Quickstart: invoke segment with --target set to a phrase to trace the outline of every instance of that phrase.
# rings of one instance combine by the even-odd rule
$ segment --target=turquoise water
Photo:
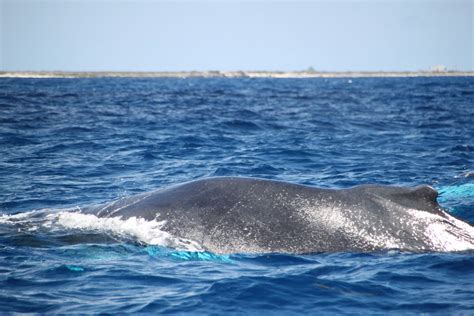
[[[275,254],[234,254],[225,256],[170,247],[159,225],[139,222],[102,221],[63,212],[203,177],[235,175],[268,178],[321,187],[342,188],[368,183],[410,186],[427,183],[439,190],[439,203],[457,217],[474,224],[474,78],[232,79],[131,79],[127,78],[77,79],[0,79],[0,312],[81,313],[162,312],[199,314],[324,313],[474,313],[474,256],[472,251],[453,253],[405,253],[394,251],[378,253],[322,253],[303,255]]]

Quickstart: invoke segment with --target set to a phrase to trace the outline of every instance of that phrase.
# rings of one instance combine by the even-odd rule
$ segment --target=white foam
[[[30,212],[26,212],[14,214],[1,214],[0,217],[0,223],[2,224],[6,224],[15,222],[17,223],[22,221],[27,220],[33,215],[37,213],[37,211],[28,211]]]
[[[100,218],[91,214],[85,214],[68,210],[56,212],[49,210],[40,210],[10,215],[4,214],[0,215],[0,224],[14,225],[18,227],[18,231],[34,231],[41,228],[53,231],[64,229],[79,230],[85,232],[96,232],[110,235],[118,239],[123,238],[130,238],[148,245],[154,245],[173,248],[178,250],[189,251],[204,251],[200,245],[194,241],[176,237],[162,230],[166,222],[157,220],[149,221],[142,218],[132,217],[127,219],[123,219],[119,217],[107,218]]]
[[[91,214],[85,214],[73,212],[60,212],[55,214],[51,214],[47,216],[48,221],[44,224],[52,227],[57,226],[72,229],[79,229],[77,230],[105,233],[121,238],[130,238],[137,239],[138,241],[148,245],[155,245],[174,248],[178,250],[191,251],[203,251],[202,247],[196,242],[189,240],[175,237],[161,229],[167,223],[164,221],[148,221],[142,218],[132,217],[125,219],[119,217],[107,218],[100,218]]]

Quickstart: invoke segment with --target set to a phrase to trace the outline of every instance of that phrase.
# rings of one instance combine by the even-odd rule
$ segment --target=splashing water
[[[51,212],[43,210],[17,214],[15,215],[0,215],[0,224],[15,224],[19,230],[33,231],[46,228],[53,232],[57,231],[98,233],[108,235],[118,240],[132,240],[149,245],[157,245],[185,251],[203,251],[201,247],[196,242],[175,237],[166,232],[161,230],[165,223],[164,221],[148,221],[142,218],[133,217],[123,220],[119,217],[107,218],[100,218],[94,215],[68,211]],[[44,219],[39,217],[44,215]],[[83,242],[87,242],[86,238]]]

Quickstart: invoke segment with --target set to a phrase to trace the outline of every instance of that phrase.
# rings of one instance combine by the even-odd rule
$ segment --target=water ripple
[[[220,256],[208,253],[178,251],[158,246],[144,246],[135,239],[92,231],[41,228],[41,213],[103,202],[206,176],[232,175],[261,177],[332,188],[347,187],[364,183],[403,185],[431,184],[442,193],[438,201],[455,215],[474,223],[472,188],[474,165],[473,96],[474,78],[370,78],[308,79],[142,78],[16,79],[0,78],[0,215],[39,210],[27,222],[18,215],[15,221],[0,221],[0,313],[92,313],[263,314],[363,314],[410,313],[471,314],[474,310],[474,253],[346,253],[298,255],[269,254]]]

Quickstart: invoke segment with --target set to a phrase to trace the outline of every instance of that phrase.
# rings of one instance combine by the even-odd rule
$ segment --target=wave
[[[91,214],[83,214],[76,211],[66,210],[57,211],[45,210],[34,211],[10,215],[5,214],[0,216],[0,224],[14,226],[15,230],[20,233],[30,232],[55,233],[59,235],[64,233],[81,235],[85,238],[81,242],[87,243],[89,234],[99,234],[108,236],[117,241],[126,240],[132,240],[141,244],[158,246],[175,249],[179,251],[200,252],[205,251],[198,243],[194,241],[176,237],[162,230],[162,227],[167,223],[164,221],[148,221],[142,218],[132,217],[125,220],[119,217],[109,218],[100,218]]]

